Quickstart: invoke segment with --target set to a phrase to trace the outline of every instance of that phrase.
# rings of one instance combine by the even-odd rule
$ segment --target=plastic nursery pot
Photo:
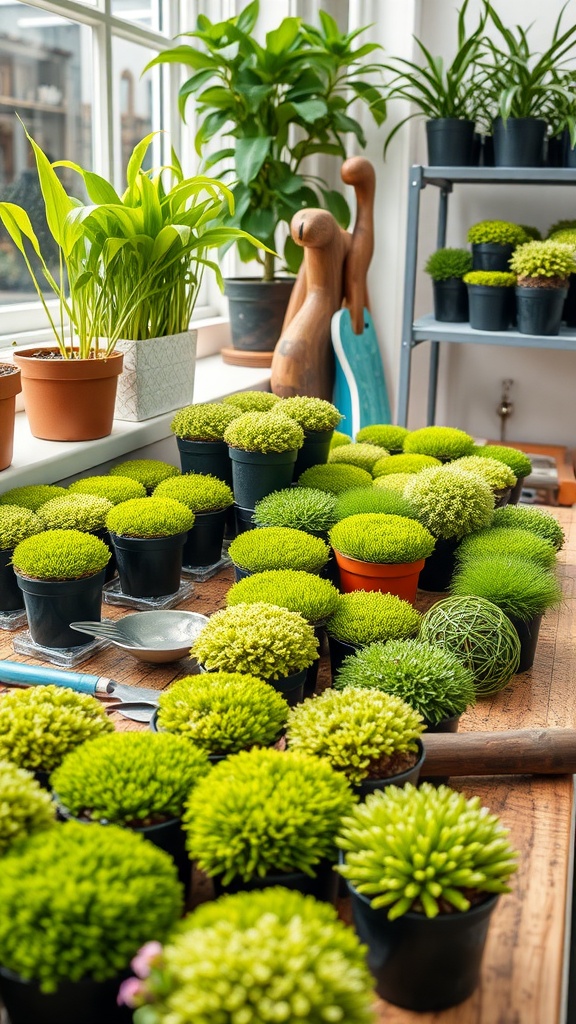
[[[500,508],[505,507],[509,502],[512,489],[511,487],[504,487],[506,488],[494,489],[494,508]]]
[[[9,364],[0,364],[0,470],[6,469],[12,463],[13,449],[14,425],[16,396],[21,390],[21,374],[18,368]]]
[[[294,283],[294,278],[281,278],[271,282],[264,282],[251,278],[225,279],[225,293],[228,298],[233,348],[252,351],[272,351],[280,337],[285,314]]]
[[[560,289],[516,286],[517,327],[520,333],[530,335],[558,335],[560,330],[563,307],[569,289],[565,288]]]
[[[254,509],[257,502],[273,491],[289,488],[292,482],[298,450],[271,453],[251,452],[229,446],[229,454],[232,461],[233,492],[236,504],[245,509]]]
[[[117,568],[115,552],[108,529],[95,530],[93,534],[103,541],[109,549],[111,555],[110,559],[105,568],[105,583],[110,582],[116,574]]]
[[[419,589],[432,592],[444,592],[448,590],[455,567],[455,552],[459,542],[453,538],[448,539],[438,538],[434,550],[431,555],[426,558],[424,566],[420,573],[418,584]]]
[[[4,1003],[9,1016],[10,1024],[80,1024],[127,1024],[132,1021],[132,1010],[125,1006],[119,1007],[116,1002],[119,988],[127,973],[102,982],[86,979],[76,982],[62,981],[55,993],[43,993],[35,981],[26,981],[5,968],[0,967],[0,1000]]]
[[[112,533],[111,537],[115,552],[121,589],[124,594],[136,597],[159,597],[176,593],[180,585],[182,562],[182,553],[188,534],[185,532],[167,537],[151,538],[141,538],[120,536]]]
[[[306,671],[303,695],[305,699],[313,695],[315,691],[320,661],[318,657]],[[319,644],[319,649],[321,652],[325,634],[324,625],[318,624],[313,626],[315,636]]]
[[[214,888],[216,897],[225,894],[232,894],[245,891],[263,890],[278,885],[288,889],[295,890],[314,897],[324,902],[335,903],[338,887],[338,877],[334,870],[331,862],[324,860],[318,864],[315,876],[310,876],[302,872],[280,873],[253,878],[245,882],[238,878],[224,886],[218,877],[213,878]]]
[[[510,287],[496,287],[480,285],[467,285],[469,300],[469,320],[471,328],[483,331],[493,331],[500,332],[508,330],[513,317],[512,303],[513,291]]]
[[[487,271],[510,272],[509,261],[514,251],[515,246],[510,244],[488,243],[474,243],[472,246],[473,271]]]
[[[12,564],[10,564],[13,552],[12,549],[0,549],[0,612],[9,612],[25,608],[23,594],[18,585]]]
[[[451,278],[441,281],[433,281],[434,309],[435,319],[440,322],[468,322],[469,316],[469,308],[467,288],[461,278]]]
[[[409,783],[417,786],[422,766],[425,759],[425,752],[422,742],[417,740],[418,752],[416,761],[412,766],[403,772],[385,778],[365,779],[354,787],[355,792],[359,794],[360,800],[364,800],[369,794],[379,790],[383,790],[391,785],[402,787]]]
[[[228,513],[227,508],[210,512],[196,513],[193,527],[188,533],[186,541],[184,545],[182,563],[184,567],[191,568],[209,566],[219,561],[222,555],[222,548],[225,526]]]
[[[576,327],[576,275],[573,274],[569,276],[568,292],[564,302],[562,315],[562,319],[566,324],[567,327]]]
[[[333,427],[328,430],[322,431],[318,431],[304,430],[304,445],[298,450],[297,457],[294,469],[294,478],[296,479],[307,469],[313,466],[327,463],[330,450],[330,446],[334,431]]]
[[[552,136],[547,139],[546,150],[546,166],[553,167],[561,167],[565,165],[565,144],[564,135]]]
[[[510,117],[504,123],[501,118],[496,118],[493,125],[494,149],[495,166],[522,167],[542,167],[544,162],[544,144],[547,126],[545,120],[531,117],[517,118]]]
[[[274,680],[271,679],[267,680],[272,687],[282,694],[289,706],[294,706],[302,702],[304,698],[304,689],[307,676],[307,668],[291,675]]]
[[[333,679],[342,665],[344,659],[350,655],[355,654],[360,648],[360,646],[351,644],[333,637],[328,634],[328,640],[330,663],[332,677]]]
[[[521,495],[525,477],[518,477],[515,485],[511,490],[510,496],[508,502],[509,505],[515,505],[519,502]]]
[[[368,965],[376,981],[376,991],[384,999],[400,1007],[421,1012],[433,1012],[459,1004],[470,996],[477,986],[490,918],[499,896],[492,896],[464,913],[460,912],[441,914],[431,920],[421,913],[409,912],[392,922],[387,919],[387,908],[372,909],[368,898],[361,894],[348,882],[355,928],[362,942],[368,944]]]
[[[428,162],[430,166],[471,166],[474,162],[474,122],[470,120],[451,118],[439,118],[426,121],[426,130],[428,150]]]
[[[189,440],[176,437],[180,458],[182,473],[197,473],[214,476],[232,486],[232,469],[228,452],[228,445],[223,441],[211,441]]]
[[[339,567],[341,588],[344,593],[349,593],[356,590],[375,591],[393,594],[413,604],[415,600],[419,575],[426,561],[422,559],[408,563],[371,563],[352,558],[334,549],[335,557]]]
[[[33,641],[38,645],[50,648],[61,648],[78,647],[93,642],[93,636],[71,629],[69,623],[78,620],[99,621],[101,617],[102,589],[105,578],[105,568],[99,572],[84,578],[69,580],[42,580],[30,579],[16,573],[18,585],[23,593],[30,633]]]
[[[540,614],[527,621],[523,621],[510,616],[508,616],[518,634],[520,642],[520,661],[517,672],[520,673],[532,668],[539,636],[540,627],[543,615]]]
[[[237,535],[248,530],[256,529],[257,525],[253,520],[254,510],[251,508],[243,508],[235,504],[234,509],[236,532]]]
[[[435,724],[425,719],[426,733],[453,733],[457,732],[461,715],[457,714],[450,717],[445,718]]]

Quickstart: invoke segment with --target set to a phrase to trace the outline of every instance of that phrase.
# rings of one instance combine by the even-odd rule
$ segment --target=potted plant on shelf
[[[99,621],[101,617],[102,590],[105,579],[105,570],[111,556],[108,546],[96,536],[74,529],[52,529],[29,537],[21,541],[13,551],[12,561],[18,585],[23,593],[30,633],[34,644],[49,648],[70,648],[92,643],[93,637],[69,627],[74,620]]]
[[[14,548],[23,540],[42,531],[43,524],[36,514],[30,510],[21,506],[0,504],[0,613],[8,613],[24,609],[24,601],[22,592],[18,586],[12,564],[12,556]]]
[[[11,465],[13,453],[14,425],[16,395],[22,391],[21,380],[21,374],[19,368],[10,363],[0,363],[0,471]]]
[[[222,548],[226,519],[234,500],[232,490],[224,481],[213,476],[191,473],[180,476],[170,477],[159,483],[153,492],[155,497],[175,499],[183,504],[194,513],[194,522],[183,548],[183,566],[187,568],[206,567],[218,563],[222,555]]]
[[[51,828],[56,824],[55,807],[49,794],[40,785],[31,773],[5,760],[0,760],[0,856],[4,855],[14,843],[22,838]]]
[[[516,289],[516,301],[519,332],[523,334],[550,335],[557,335],[560,329],[563,307],[567,294],[568,284],[570,275],[576,272],[576,260],[574,245],[548,240],[540,242],[533,241],[519,247],[514,253],[510,262],[511,267],[518,279]]]
[[[497,459],[507,464],[517,478],[517,482],[512,489],[508,503],[516,505],[520,499],[524,478],[532,473],[532,461],[523,451],[503,445],[491,444],[474,447],[473,455]]]
[[[440,459],[429,455],[416,453],[397,453],[383,458],[374,465],[372,472],[374,477],[377,478],[388,475],[403,474],[412,474],[420,472],[420,470],[434,466],[442,465]]]
[[[359,443],[369,443],[382,447],[391,454],[397,454],[403,452],[403,443],[405,438],[409,432],[407,428],[390,424],[371,424],[360,429],[356,434],[355,441]]]
[[[430,255],[424,269],[432,277],[434,302],[434,315],[436,320],[440,322],[468,322],[468,295],[463,281],[464,275],[472,270],[472,257],[468,250],[455,248],[443,248],[436,251]]]
[[[199,1020],[228,1013],[232,1000],[236,1012],[247,1017],[256,1015],[260,1024],[273,1024],[277,1011],[279,986],[290,993],[290,1005],[302,1009],[310,1021],[320,1019],[329,1005],[345,1024],[368,1024],[372,1019],[372,982],[365,964],[364,952],[352,930],[339,919],[334,908],[297,892],[278,888],[261,892],[239,893],[199,907],[186,920],[164,948],[154,948],[153,960],[140,954],[132,966],[140,967],[139,976],[128,980],[127,1002],[135,1008],[134,1024],[160,1024],[178,1005],[193,1006]],[[245,986],[246,972],[254,970],[261,960],[263,949],[266,953],[267,975],[257,986]],[[205,981],[216,976],[218,980],[217,988]]]
[[[116,557],[122,593],[136,597],[157,597],[177,593],[180,585],[183,550],[188,534],[194,523],[194,515],[184,504],[171,498],[147,497],[127,500],[113,507],[107,515],[106,522]]]
[[[522,505],[509,505],[504,508],[496,510],[490,525],[493,528],[517,528],[530,531],[538,536],[548,540],[552,543],[557,552],[562,548],[566,539],[563,528],[555,517],[543,509],[532,506]]]
[[[576,275],[571,273],[568,282],[568,293],[564,302],[562,314],[562,319],[568,327],[572,328],[576,327]],[[576,249],[576,230],[573,226],[572,228],[556,231],[548,237],[552,240],[571,245],[573,249]],[[576,166],[576,161],[573,165]]]
[[[115,1003],[119,984],[137,950],[148,940],[164,940],[182,912],[182,892],[174,865],[166,853],[127,830],[95,824],[88,828],[78,822],[69,822],[21,841],[3,857],[0,878],[0,901],[4,910],[0,922],[0,995],[14,1024],[76,1024],[80,1019],[87,1024],[128,1024],[132,1014]]]
[[[335,517],[336,523],[352,515],[366,513],[380,513],[396,515],[405,518],[417,519],[417,514],[413,505],[397,491],[372,487],[374,488],[351,488],[337,497],[335,509]]]
[[[331,464],[340,464],[351,465],[372,473],[373,468],[376,463],[389,455],[387,451],[380,446],[368,443],[358,443],[354,442],[349,445],[338,447],[330,452],[328,462]]]
[[[146,459],[134,459],[115,464],[109,471],[109,475],[125,477],[130,477],[143,485],[148,495],[152,493],[159,483],[166,479],[180,475],[180,470],[175,466],[162,460]]]
[[[471,454],[474,446],[474,440],[469,434],[457,428],[442,426],[428,426],[409,433],[404,442],[404,453],[426,455],[434,458],[442,462],[448,462],[466,455]]]
[[[415,599],[419,573],[424,565],[424,561],[434,550],[435,540],[429,531],[420,523],[402,516],[382,513],[366,513],[349,516],[334,525],[328,534],[339,567],[341,587],[345,593],[355,590],[377,590],[394,594],[413,603]]]
[[[224,437],[232,463],[233,488],[235,501],[240,508],[254,510],[256,502],[268,494],[291,484],[298,452],[304,441],[304,431],[296,421],[272,410],[268,412],[246,412],[232,421],[225,430]]]
[[[227,446],[223,439],[225,429],[240,413],[237,408],[223,403],[201,403],[182,408],[175,415],[171,423],[171,431],[176,437],[183,473],[199,473],[212,474],[232,486],[232,469]]]
[[[23,507],[35,512],[44,504],[49,500],[66,494],[66,488],[57,485],[41,484],[33,484],[13,488],[0,494],[0,505],[8,504]]]
[[[329,640],[332,675],[334,676],[346,656],[354,653],[359,648],[377,641],[385,642],[392,639],[403,639],[415,636],[420,629],[421,615],[410,603],[390,594],[385,594],[378,591],[369,592],[358,590],[350,593],[342,595],[335,611],[326,622],[326,629]]]
[[[509,499],[512,489],[516,485],[517,479],[514,473],[506,463],[486,456],[481,458],[474,454],[454,461],[450,464],[451,468],[480,475],[489,485],[494,492],[495,507],[505,506]]]
[[[310,467],[297,479],[298,486],[303,487],[322,490],[336,495],[352,487],[371,487],[373,481],[370,472],[357,466],[349,464],[339,464],[328,462],[329,463]],[[343,445],[331,450],[339,450]]]
[[[146,496],[146,488],[134,478],[116,475],[94,475],[79,479],[70,484],[68,488],[68,493],[76,494],[91,494],[105,498],[115,505],[134,498],[141,498]]]
[[[481,806],[480,797],[467,798],[443,785],[436,787],[424,782],[418,790],[412,784],[402,788],[390,787],[358,805],[344,821],[337,843],[343,852],[343,862],[338,870],[346,878],[352,899],[355,926],[360,938],[369,945],[368,963],[376,981],[376,992],[388,1001],[411,1010],[433,1012],[458,1004],[471,995],[477,984],[489,919],[500,893],[509,892],[507,881],[516,868],[516,856],[498,819]]]
[[[295,752],[261,749],[235,754],[215,766],[209,776],[196,787],[189,798],[184,818],[189,855],[217,886],[217,891],[234,891],[282,885],[331,901],[335,894],[335,840],[342,818],[352,810],[355,798],[346,778],[320,759]]]
[[[484,331],[507,331],[515,316],[515,308],[513,288],[516,284],[516,276],[513,272],[493,271],[472,271],[465,275],[464,282],[468,289],[470,326],[474,329]]]
[[[323,539],[288,527],[265,527],[242,533],[231,542],[228,552],[235,566],[237,580],[249,574],[278,569],[291,569],[311,573],[318,573],[327,565],[330,553],[329,547]]]
[[[339,410],[332,403],[317,397],[295,396],[283,400],[275,409],[296,420],[304,430],[304,443],[298,454],[294,471],[294,475],[298,477],[310,466],[327,463],[329,457],[332,437],[335,429],[343,417]]]
[[[509,272],[509,261],[515,248],[529,240],[524,228],[514,223],[500,220],[485,220],[472,225],[468,230],[467,239],[472,245],[473,270],[489,272]]]
[[[256,503],[253,519],[255,525],[261,527],[288,527],[326,538],[328,531],[335,521],[334,513],[336,497],[332,493],[316,488],[299,486],[273,492]]]

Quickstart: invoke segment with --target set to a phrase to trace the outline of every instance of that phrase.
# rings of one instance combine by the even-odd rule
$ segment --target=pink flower
[[[121,983],[116,1002],[118,1006],[125,1005],[131,1008],[135,1008],[138,1004],[138,996],[141,992],[141,984],[138,978],[131,977],[125,980]]]
[[[139,978],[143,979],[149,976],[151,967],[154,960],[162,954],[162,945],[157,941],[151,941],[144,944],[131,961],[131,965],[135,973]]]

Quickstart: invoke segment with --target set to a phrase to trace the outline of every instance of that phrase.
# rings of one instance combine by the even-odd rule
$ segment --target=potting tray
[[[174,608],[190,597],[194,589],[192,583],[182,580],[178,589],[175,593],[158,597],[135,597],[122,593],[120,581],[117,577],[103,587],[103,603],[111,605],[117,605],[138,610],[145,610]]]
[[[60,667],[72,668],[82,664],[111,645],[106,639],[95,639],[88,643],[79,646],[64,648],[52,648],[39,645],[33,640],[29,631],[25,630],[13,638],[13,648],[14,652],[27,655]]]
[[[227,567],[232,564],[231,560],[224,549],[223,549],[221,558],[216,562],[210,565],[201,567],[189,567],[183,566],[182,571],[182,577],[189,580],[197,582],[203,582],[211,578]]]

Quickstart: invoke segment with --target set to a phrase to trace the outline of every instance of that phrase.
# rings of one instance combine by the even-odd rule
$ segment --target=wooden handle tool
[[[561,729],[535,728],[515,731],[485,732],[426,733],[422,737],[426,755],[422,774],[427,777],[444,776],[484,776],[514,774],[576,774],[576,729]]]

